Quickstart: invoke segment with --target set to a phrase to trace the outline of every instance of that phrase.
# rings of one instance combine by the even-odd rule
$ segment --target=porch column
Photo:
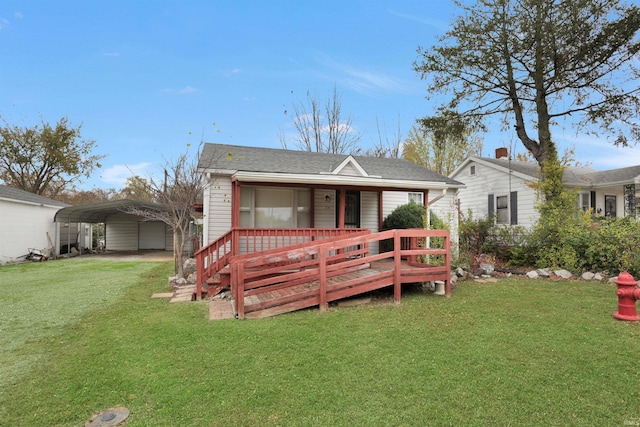
[[[384,213],[383,206],[383,191],[379,189],[378,194],[378,230],[381,231],[383,230]]]
[[[430,218],[428,208],[428,196],[429,190],[427,189],[423,191],[423,200],[424,202],[423,206],[424,212],[423,210],[424,218],[425,216],[427,222],[425,227],[423,227],[427,229],[429,228]]]
[[[345,219],[346,197],[346,191],[344,188],[339,191],[340,195],[339,204],[339,215],[338,228],[345,228]]]
[[[238,180],[232,177],[231,206],[231,224],[232,228],[238,228],[240,225],[240,186]]]

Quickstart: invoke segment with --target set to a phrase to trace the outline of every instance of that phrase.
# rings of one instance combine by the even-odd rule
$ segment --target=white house
[[[4,185],[0,185],[0,261],[9,261],[28,253],[30,248],[41,250],[54,250],[56,239],[58,235],[58,229],[54,221],[54,216],[59,209],[70,205]]]
[[[442,219],[450,222],[452,238],[457,235],[457,216],[455,212],[455,192],[463,186],[459,182],[402,159],[368,157],[207,143],[204,147],[198,166],[207,179],[203,205],[203,245],[213,242],[232,228],[367,228],[374,232],[381,230],[384,218],[396,208],[412,200],[426,205]]]
[[[540,216],[536,208],[538,201],[538,193],[530,186],[539,180],[539,169],[537,163],[511,160],[504,149],[497,149],[495,158],[488,158],[471,156],[464,161],[449,177],[466,185],[458,191],[458,201],[460,212],[465,216],[470,210],[474,218],[482,218],[493,215],[497,224],[514,225],[530,227],[536,223]],[[578,190],[578,198],[575,203],[584,210],[592,209],[596,213],[611,217],[636,216],[637,212],[638,200],[636,187],[640,181],[640,166],[601,171],[588,168],[580,168],[570,167],[565,170],[563,180],[567,186]]]

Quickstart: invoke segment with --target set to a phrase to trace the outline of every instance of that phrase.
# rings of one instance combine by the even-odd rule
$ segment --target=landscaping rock
[[[456,270],[456,275],[459,277],[464,278],[466,276],[466,272],[465,271],[462,267],[458,267]]]
[[[539,275],[537,271],[536,271],[533,270],[526,273],[526,276],[531,279],[535,279],[539,277]]]
[[[581,276],[582,279],[585,280],[590,281],[594,279],[595,275],[594,273],[590,272],[584,272]]]
[[[542,269],[535,270],[540,277],[546,278],[550,277],[550,269],[546,268]]]
[[[567,270],[561,269],[563,270],[555,270],[554,273],[555,275],[564,279],[569,279],[573,277],[572,273]]]
[[[183,268],[185,276],[187,276],[191,274],[196,272],[196,260],[193,258],[189,258],[185,260],[183,264]]]
[[[191,284],[192,284],[196,283],[197,279],[197,274],[198,273],[194,272],[190,274],[189,274],[187,278],[187,282]]]
[[[602,281],[604,278],[602,274],[600,273],[595,273],[594,277],[593,279],[597,281]]]
[[[491,273],[495,270],[495,267],[493,263],[481,263],[480,265],[483,275],[489,275],[490,277]]]

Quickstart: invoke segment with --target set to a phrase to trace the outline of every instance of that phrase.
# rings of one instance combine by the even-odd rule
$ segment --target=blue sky
[[[244,1],[220,0],[150,1],[136,0],[92,1],[2,0],[0,10],[0,115],[11,124],[30,127],[42,119],[53,124],[66,115],[73,126],[83,124],[83,138],[96,140],[96,153],[104,154],[103,167],[80,187],[119,188],[125,178],[133,173],[144,176],[154,173],[165,160],[171,159],[201,141],[280,148],[279,132],[292,133],[292,103],[305,100],[308,90],[324,103],[335,86],[342,97],[343,116],[351,115],[355,130],[361,134],[363,148],[378,142],[376,121],[391,139],[399,129],[404,137],[417,118],[432,113],[436,106],[425,99],[425,84],[412,69],[418,46],[431,46],[447,28],[455,11],[449,2],[416,0],[324,1]],[[576,145],[577,159],[601,170],[640,164],[639,148],[618,149],[593,137],[576,137],[574,131],[556,128],[554,135],[562,148]],[[484,136],[484,156],[492,155],[496,147],[505,146],[525,151],[513,133],[492,132]]]

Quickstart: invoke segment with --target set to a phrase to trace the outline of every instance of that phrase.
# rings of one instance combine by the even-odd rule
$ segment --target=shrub
[[[383,224],[383,228],[387,230],[392,229],[423,228],[423,214],[424,210],[423,206],[412,201],[407,204],[399,206],[384,219]]]

